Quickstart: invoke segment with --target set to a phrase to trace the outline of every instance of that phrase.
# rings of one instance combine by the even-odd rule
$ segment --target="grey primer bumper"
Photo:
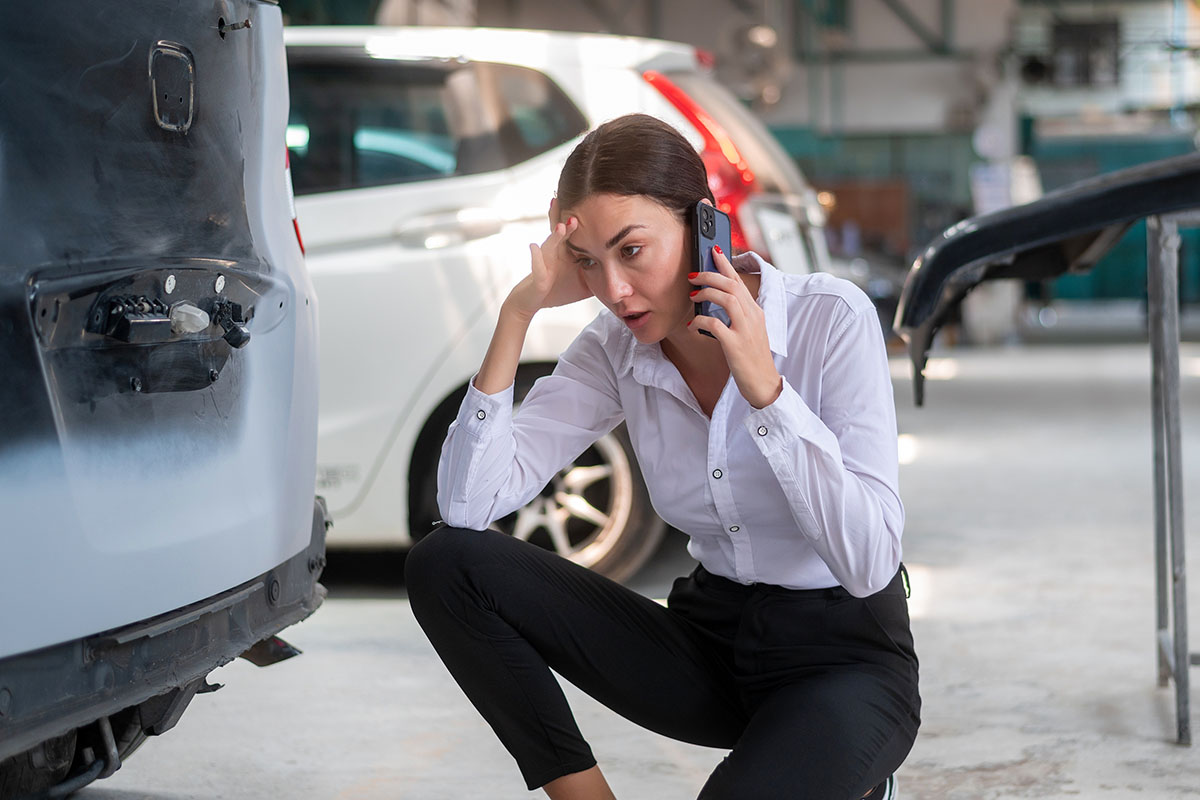
[[[266,654],[254,659],[251,648],[261,655],[277,632],[310,616],[324,600],[325,590],[318,580],[325,565],[325,538],[327,515],[322,498],[316,498],[310,544],[305,550],[264,574],[214,597],[133,625],[13,657],[0,661],[0,760],[23,752],[42,742],[141,703],[146,733],[159,734],[173,726],[210,671],[244,654],[258,664],[279,660]]]

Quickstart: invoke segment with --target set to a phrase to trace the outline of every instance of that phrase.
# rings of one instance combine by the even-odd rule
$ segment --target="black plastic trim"
[[[23,752],[43,742],[160,695],[188,687],[216,668],[233,660],[261,641],[308,617],[322,604],[326,591],[318,581],[325,562],[325,534],[328,518],[323,498],[317,497],[314,506],[309,547],[273,569],[227,591],[169,613],[100,634],[0,660],[0,697],[7,698],[0,706],[0,760]]]
[[[1037,201],[964,220],[936,237],[910,269],[901,294],[893,328],[907,341],[914,370],[915,404],[923,404],[923,369],[936,331],[973,288],[984,281],[1009,278],[1044,279],[1091,269],[1136,221],[1149,216],[1200,207],[1200,152],[1147,163],[1082,181],[1049,193]]]

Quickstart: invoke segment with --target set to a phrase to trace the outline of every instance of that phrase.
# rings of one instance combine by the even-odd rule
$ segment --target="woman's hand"
[[[572,216],[566,223],[558,222],[553,225],[552,232],[541,245],[531,244],[531,272],[513,288],[508,297],[508,302],[513,311],[530,319],[539,309],[566,305],[589,297],[593,295],[584,283],[581,272],[575,264],[564,244],[565,239],[578,228],[578,220]]]
[[[763,311],[726,256],[715,246],[712,257],[719,272],[690,273],[689,280],[698,287],[691,296],[694,302],[710,301],[724,308],[732,323],[728,326],[714,317],[697,315],[689,325],[691,329],[709,332],[721,345],[732,375],[742,395],[752,407],[761,409],[774,402],[782,391],[782,377],[775,366],[769,343]]]

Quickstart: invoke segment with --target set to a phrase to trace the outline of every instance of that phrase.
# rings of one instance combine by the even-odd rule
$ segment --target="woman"
[[[751,252],[732,259],[714,251],[719,272],[696,273],[689,219],[697,201],[712,201],[702,160],[679,132],[652,117],[635,114],[608,122],[585,137],[566,162],[550,212],[552,232],[541,246],[531,245],[531,272],[507,295],[490,347],[449,432],[438,469],[439,503],[446,526],[423,539],[407,557],[406,580],[414,613],[452,674],[516,760],[530,790],[541,786],[553,800],[613,797],[550,669],[621,715],[655,732],[700,745],[732,749],[701,790],[701,799],[817,798],[839,800],[884,796],[916,736],[920,700],[900,562],[903,511],[897,492],[896,428],[889,373],[878,320],[868,299],[850,284],[825,275],[784,275]],[[549,552],[484,528],[529,501],[558,470],[624,419],[656,510],[668,523],[690,535],[689,551],[700,563],[690,576],[676,580],[666,608]],[[528,323],[538,310],[593,296],[607,307],[563,353],[553,375],[538,381],[513,416],[512,387]],[[731,324],[693,313],[693,304],[707,299],[727,310]]]

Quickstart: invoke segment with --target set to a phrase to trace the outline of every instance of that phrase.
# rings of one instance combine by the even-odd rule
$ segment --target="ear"
[[[556,197],[552,197],[549,209],[548,216],[551,232],[560,221],[559,216],[559,210],[558,202]]]
[[[702,198],[700,202],[704,204],[706,204],[710,206],[715,207],[713,203],[707,198]]]

